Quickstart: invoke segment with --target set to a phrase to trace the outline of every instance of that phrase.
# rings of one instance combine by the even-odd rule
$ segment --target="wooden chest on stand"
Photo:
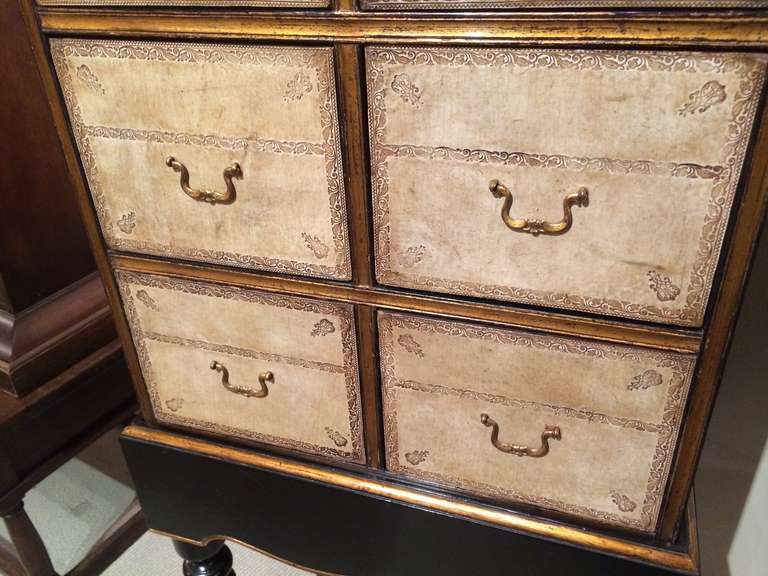
[[[350,527],[354,513],[326,511],[325,524],[355,541],[283,544],[238,520],[211,478],[235,474],[231,497],[264,521],[276,495],[248,494],[248,474],[288,491],[317,490],[367,506],[397,506],[475,530],[478,524],[511,540],[560,544],[565,559],[576,549],[639,569],[698,573],[691,484],[765,208],[768,141],[764,101],[768,40],[768,7],[763,0],[497,0],[338,0],[39,0],[34,9],[49,52],[40,58],[98,261],[107,284],[142,405],[143,420],[125,431],[125,444],[151,528],[189,542],[231,537],[322,571],[349,574],[426,573],[405,524],[397,536],[375,526]],[[177,491],[207,502],[208,528],[192,510],[174,512],[158,491],[173,475],[148,463],[199,460],[207,485],[176,477]],[[388,550],[408,550],[417,560],[388,567],[358,541],[366,534]],[[527,574],[545,573],[552,560],[528,558]],[[287,517],[314,527],[308,510],[292,509]],[[466,565],[457,559],[439,573],[462,573]],[[468,535],[465,556],[479,555]],[[413,537],[431,555],[428,536]]]

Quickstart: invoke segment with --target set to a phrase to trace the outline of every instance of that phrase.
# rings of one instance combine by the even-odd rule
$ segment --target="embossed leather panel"
[[[333,66],[331,47],[279,47],[88,40],[52,39],[51,50],[104,236],[110,248],[256,269],[338,279],[351,278]],[[188,168],[190,188],[225,193],[226,187],[223,171],[237,161],[243,177],[230,179],[236,190],[233,202],[212,204],[189,197],[181,188],[181,175],[165,163],[171,156]]]
[[[369,47],[366,53],[377,279],[385,285],[496,299],[689,326],[701,326],[765,75],[765,61],[757,55],[721,54],[399,47]],[[510,218],[527,219],[530,230],[565,217],[563,199],[585,188],[589,203],[571,206],[572,226],[560,235],[534,234],[509,229],[499,213],[510,198],[494,197],[488,185],[494,178],[511,192]]]
[[[497,9],[546,8],[552,9],[561,8],[593,8],[608,7],[631,8],[645,8],[658,7],[683,8],[765,7],[765,0],[362,0],[363,6],[368,9],[381,10],[464,10]]]
[[[655,529],[690,385],[695,356],[595,342],[407,315],[378,313],[387,467],[393,472],[495,500],[531,505],[600,523],[651,533]],[[498,423],[500,442],[538,448],[545,427],[559,427],[561,439],[549,439],[549,452],[543,457],[520,456],[497,449],[491,442],[491,430],[480,421],[483,413]]]
[[[313,454],[364,463],[364,455],[353,309],[349,305],[271,294],[227,286],[116,270],[116,276],[155,416],[162,423],[259,441]],[[258,375],[271,372],[266,396],[256,397],[254,393],[262,390]]]
[[[125,6],[155,6],[214,7],[218,8],[239,7],[284,8],[325,8],[331,5],[330,0],[36,0],[40,6],[112,6],[116,7]]]

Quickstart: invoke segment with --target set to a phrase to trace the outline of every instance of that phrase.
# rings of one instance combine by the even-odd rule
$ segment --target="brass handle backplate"
[[[538,219],[520,219],[514,218],[509,214],[513,203],[513,196],[509,189],[494,178],[489,184],[489,189],[495,198],[505,198],[501,211],[501,217],[506,226],[514,231],[530,233],[536,237],[540,234],[551,235],[558,235],[563,234],[571,228],[573,219],[571,210],[572,206],[587,207],[589,203],[589,194],[587,188],[581,187],[577,192],[569,194],[563,199],[563,217],[560,221],[553,223]]]
[[[229,370],[220,362],[213,360],[210,365],[211,369],[221,373],[221,384],[230,392],[249,398],[262,398],[267,396],[269,392],[267,383],[273,384],[274,380],[274,374],[270,371],[263,372],[257,376],[260,384],[260,389],[255,389],[233,385],[229,381]]]
[[[514,454],[518,456],[527,456],[537,458],[547,455],[549,451],[549,439],[561,440],[561,431],[559,427],[546,425],[541,435],[541,446],[537,448],[531,448],[526,446],[514,444],[506,444],[498,440],[499,430],[499,425],[486,414],[481,414],[481,423],[488,427],[492,427],[491,437],[491,441],[495,448],[503,452]]]
[[[223,174],[226,186],[226,191],[222,192],[207,189],[199,190],[190,187],[189,182],[189,172],[185,165],[171,156],[166,159],[166,165],[172,168],[175,172],[180,173],[180,185],[185,194],[195,200],[205,202],[211,204],[231,204],[236,199],[236,190],[232,178],[243,179],[243,173],[240,164],[235,162],[228,167],[224,169]]]

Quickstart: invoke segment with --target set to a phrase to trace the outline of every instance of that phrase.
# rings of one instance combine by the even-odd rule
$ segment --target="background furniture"
[[[766,205],[765,56],[768,16],[755,2],[702,2],[660,11],[604,10],[611,2],[578,3],[584,12],[518,12],[519,3],[484,5],[341,2],[324,10],[222,10],[230,4],[193,2],[197,9],[91,9],[73,0],[41,0],[37,13],[50,50],[37,58],[53,96],[55,74],[62,100],[50,100],[137,387],[144,422],[124,432],[126,451],[151,528],[207,547],[178,546],[188,573],[229,573],[226,548],[209,540],[229,536],[331,573],[402,573],[455,550],[447,569],[462,573],[485,552],[475,542],[499,537],[498,550],[531,550],[524,569],[540,574],[554,567],[549,542],[586,549],[583,562],[612,563],[617,556],[639,573],[698,572],[690,487]],[[422,523],[434,540],[397,528]],[[494,13],[438,12],[452,8],[500,8]],[[470,536],[476,522],[490,527],[482,535]],[[308,545],[323,525],[332,533]],[[396,566],[382,549],[400,552]],[[161,471],[147,462],[175,462]],[[384,3],[403,13],[378,13]],[[301,0],[278,6],[307,9]],[[364,517],[382,520],[361,529]]]
[[[0,11],[0,41],[2,85],[0,89],[0,189],[0,389],[0,512],[13,541],[0,545],[0,569],[12,576],[52,576],[54,572],[46,551],[23,506],[25,492],[109,428],[127,421],[135,411],[135,400],[103,288],[88,247],[40,73],[33,64],[39,41],[36,27],[24,18],[21,5],[10,1]],[[137,504],[116,524],[72,574],[98,574],[106,561],[130,544],[144,528]]]

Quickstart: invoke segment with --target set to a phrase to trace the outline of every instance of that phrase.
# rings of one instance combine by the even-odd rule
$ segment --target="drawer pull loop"
[[[532,448],[521,445],[503,443],[498,441],[499,429],[498,424],[486,414],[481,414],[481,422],[486,426],[492,428],[491,439],[492,444],[499,450],[506,453],[510,453],[519,456],[527,456],[537,458],[547,455],[549,451],[549,439],[561,440],[561,432],[559,426],[546,426],[541,435],[541,446],[537,448]]]
[[[172,168],[175,172],[180,173],[180,185],[184,193],[194,200],[206,202],[212,205],[219,204],[230,204],[235,201],[236,193],[235,186],[233,182],[233,178],[242,179],[243,175],[241,167],[239,163],[235,162],[223,170],[223,175],[226,185],[226,192],[219,192],[212,190],[198,190],[190,187],[189,182],[189,172],[185,165],[171,156],[166,159],[166,165]]]
[[[505,198],[501,211],[502,219],[508,228],[515,231],[529,233],[536,237],[540,234],[553,235],[563,234],[571,228],[573,219],[571,210],[572,206],[586,207],[589,203],[589,194],[587,188],[581,187],[577,192],[569,194],[563,199],[563,218],[558,222],[552,223],[537,219],[517,219],[510,216],[510,211],[513,201],[513,196],[509,189],[495,179],[490,181],[489,188],[495,198]]]
[[[232,385],[229,381],[229,370],[220,362],[213,360],[210,365],[211,369],[221,373],[222,377],[221,382],[224,387],[231,392],[249,398],[262,398],[267,396],[269,391],[267,385],[268,381],[270,384],[274,382],[274,374],[270,371],[263,372],[257,376],[261,387],[257,390],[249,388]]]

